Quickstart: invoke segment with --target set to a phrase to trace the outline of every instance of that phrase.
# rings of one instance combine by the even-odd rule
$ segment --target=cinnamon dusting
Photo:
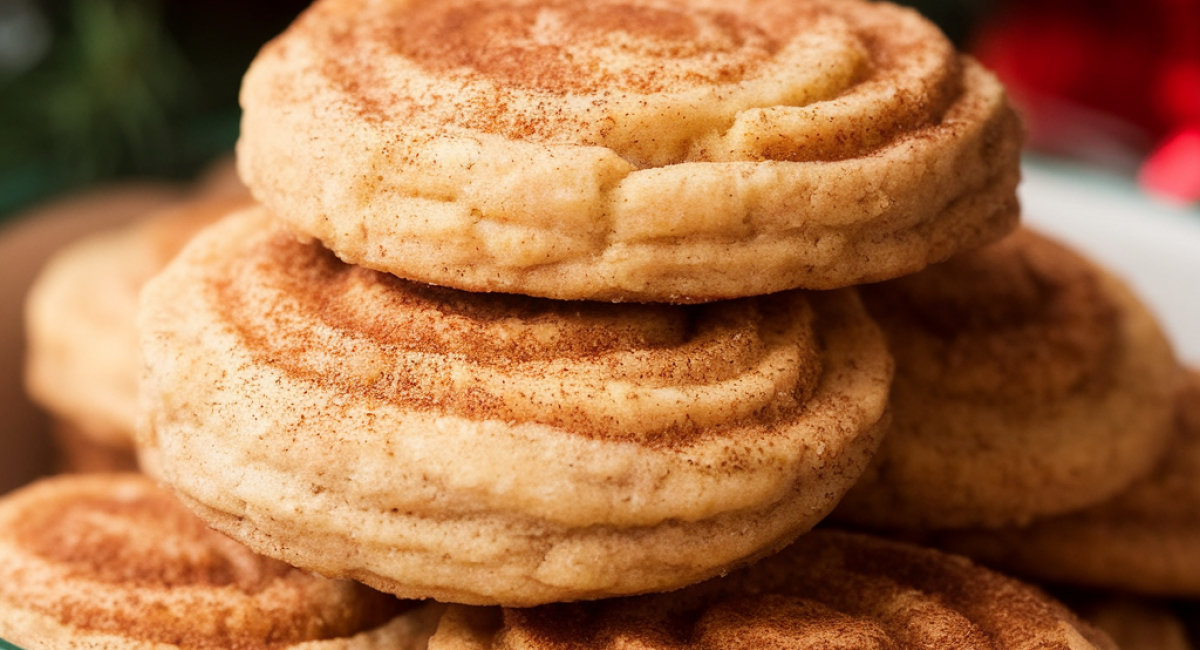
[[[870,308],[890,333],[898,360],[898,372],[912,379],[948,392],[1000,399],[1015,395],[1040,396],[1049,400],[1075,391],[1100,390],[1109,384],[1104,369],[1117,351],[1120,338],[1120,317],[1116,304],[1106,292],[1098,270],[1067,248],[1023,230],[980,251],[963,255],[914,275],[864,289]]]
[[[365,399],[404,404],[406,408],[447,412],[474,419],[535,422],[560,427],[581,436],[636,440],[647,445],[674,447],[750,424],[767,427],[796,415],[820,379],[821,361],[809,310],[801,294],[692,306],[565,302],[501,294],[477,294],[423,285],[341,262],[317,244],[302,244],[279,229],[232,266],[215,297],[255,357],[306,381]],[[788,383],[771,387],[767,396],[728,392],[746,374],[769,373]],[[644,415],[628,419],[622,399]],[[713,402],[716,394],[738,395],[726,404]],[[679,399],[674,406],[656,406],[660,399]],[[782,369],[775,357],[794,365]]]
[[[357,585],[324,580],[278,561],[256,555],[238,543],[211,530],[169,494],[142,475],[65,475],[37,483],[0,500],[1,548],[12,548],[0,558],[0,600],[8,601],[5,607],[19,607],[49,615],[72,630],[113,634],[132,640],[171,644],[190,650],[274,650],[306,641],[347,637],[382,625],[405,607],[400,601]]]
[[[675,592],[591,603],[559,604],[519,610],[508,609],[492,648],[520,647],[541,650],[635,647],[658,650],[770,648],[782,650],[808,648],[924,648],[935,638],[938,647],[1047,648],[1066,650],[1076,638],[1091,637],[1097,648],[1112,649],[1111,643],[1082,624],[1063,607],[1023,585],[954,556],[894,542],[821,529],[805,535],[781,553],[730,575]],[[1075,638],[1063,631],[1075,628]]]
[[[320,6],[290,30],[293,38],[309,39],[324,51],[319,72],[339,88],[366,121],[473,130],[519,140],[610,146],[639,166],[708,159],[719,152],[703,140],[728,130],[739,113],[748,109],[803,105],[857,94],[888,96],[887,109],[863,119],[836,117],[846,126],[830,131],[821,125],[800,131],[765,121],[758,149],[739,153],[753,160],[839,160],[864,155],[888,143],[935,126],[962,92],[961,67],[953,47],[936,29],[896,29],[895,18],[843,3],[820,2],[715,5],[703,8],[681,3],[595,2],[584,5],[564,0],[494,1],[411,2],[400,8],[342,8]],[[871,59],[846,86],[815,93],[798,89],[791,94],[804,99],[792,104],[765,96],[739,108],[733,102],[741,87],[788,68],[778,58],[806,34],[829,28],[822,20],[844,25]],[[668,125],[677,110],[687,114],[691,101],[672,108],[656,99],[727,86],[708,103],[724,116],[694,135],[690,145],[661,144],[675,159],[652,161],[619,143],[620,124],[634,109]],[[283,57],[289,38],[271,45]],[[445,90],[437,91],[425,79],[445,81]],[[653,142],[659,128],[643,134]]]

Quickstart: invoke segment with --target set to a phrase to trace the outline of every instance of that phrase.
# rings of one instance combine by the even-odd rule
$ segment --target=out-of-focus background
[[[308,2],[301,0],[0,0],[0,219],[49,196],[103,181],[129,177],[186,178],[231,149],[238,132],[237,88],[242,73],[260,45],[284,28]],[[1030,129],[1030,149],[1133,179],[1152,195],[1188,205],[1200,200],[1200,0],[909,0],[963,47],[975,53],[1002,76],[1025,113]]]
[[[132,177],[185,179],[234,147],[239,119],[237,96],[240,78],[260,46],[280,31],[308,4],[307,0],[0,0],[0,219],[44,198],[97,183]]]

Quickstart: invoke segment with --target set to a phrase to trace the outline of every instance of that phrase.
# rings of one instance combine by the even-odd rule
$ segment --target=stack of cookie
[[[1102,502],[1147,472],[1165,447],[1177,368],[1152,320],[1101,272],[1062,261],[1064,252],[1026,232],[972,254],[1016,228],[1020,126],[998,83],[913,11],[857,0],[561,2],[554,0],[383,2],[320,0],[260,54],[246,77],[239,168],[260,206],[232,214],[197,237],[142,293],[141,461],[204,521],[259,553],[326,576],[356,580],[403,598],[458,603],[443,616],[429,647],[804,647],[821,639],[857,648],[939,638],[942,648],[988,640],[998,647],[1111,648],[1112,643],[1036,592],[957,558],[869,537],[811,529],[837,506],[842,521],[881,528],[1014,524]],[[978,450],[1023,433],[1040,442],[1066,420],[1080,429],[1106,423],[1089,453],[1044,458],[1045,448],[1019,442],[1003,466]],[[957,456],[923,443],[930,420],[987,438],[947,444],[969,450]],[[988,511],[968,478],[993,469],[1002,488]],[[426,626],[409,622],[413,647],[425,644]],[[1049,448],[1077,448],[1081,439],[1065,434]],[[1051,344],[1009,345],[1046,333]]]
[[[881,434],[892,365],[883,338],[853,291],[835,288],[907,273],[1008,232],[1016,222],[1018,123],[997,82],[917,14],[888,5],[836,2],[723,4],[379,3],[318,2],[258,57],[245,78],[238,168],[262,207],[227,220],[197,239],[142,295],[146,425],[142,442],[167,481],[210,523],[262,552],[323,574],[350,577],[402,596],[484,604],[528,605],[677,589],[776,551],[828,514],[866,465]]]

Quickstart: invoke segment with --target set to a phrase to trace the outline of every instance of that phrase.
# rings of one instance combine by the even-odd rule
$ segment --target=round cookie
[[[842,521],[873,528],[922,529],[1017,525],[1093,505],[1111,497],[1154,468],[1172,432],[1170,405],[1181,374],[1171,349],[1155,319],[1123,283],[1069,249],[1025,229],[993,245],[910,276],[862,289],[863,299],[884,330],[897,362],[891,397],[892,422],[877,457],[834,514]]]
[[[675,592],[588,603],[548,605],[525,610],[449,607],[429,645],[430,650],[571,649],[578,650],[633,648],[641,650],[752,650],[963,648],[1067,650],[1117,649],[1103,634],[1078,621],[1068,610],[1029,586],[974,565],[963,558],[900,543],[820,529],[804,536],[779,554],[730,575]]]
[[[64,452],[65,469],[117,468],[131,463],[138,406],[137,384],[141,365],[135,326],[139,290],[146,281],[163,268],[194,233],[250,200],[247,195],[225,191],[221,196],[195,198],[167,207],[124,227],[98,233],[76,241],[56,253],[38,275],[26,299],[25,319],[27,340],[25,382],[30,397],[62,421],[60,445]]]
[[[1200,372],[1190,371],[1175,404],[1175,436],[1155,471],[1109,501],[1086,510],[1035,522],[1028,527],[988,531],[954,531],[930,540],[934,543],[977,558],[983,562],[1042,581],[1112,589],[1158,596],[1200,597]]]
[[[883,338],[853,291],[784,294],[696,306],[566,302],[503,294],[476,294],[414,283],[342,262],[317,244],[297,242],[261,208],[237,214],[201,234],[144,291],[139,323],[147,369],[142,388],[147,422],[138,442],[160,457],[161,473],[208,522],[261,552],[330,576],[348,576],[399,595],[478,604],[522,605],[669,589],[698,581],[778,549],[825,515],[866,464],[877,443],[892,366]]]
[[[345,261],[440,286],[568,299],[687,303],[763,294],[793,288],[827,289],[896,277],[997,238],[1016,225],[1021,128],[1000,84],[917,13],[886,3],[855,0],[685,1],[446,0],[321,0],[261,52],[244,78],[239,168],[256,198],[303,234],[321,240]]]
[[[419,608],[349,581],[329,581],[258,555],[207,527],[165,490],[141,475],[63,475],[27,486],[0,499],[0,636],[25,650],[203,650],[233,648],[244,650],[422,650],[440,614],[440,606]]]

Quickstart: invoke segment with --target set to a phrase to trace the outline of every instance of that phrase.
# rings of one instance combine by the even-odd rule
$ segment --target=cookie
[[[484,650],[505,648],[589,650],[593,648],[772,650],[823,648],[950,648],[1115,650],[1116,646],[1101,633],[1078,621],[1070,612],[1035,589],[950,555],[905,544],[829,530],[821,530],[805,535],[781,553],[736,573],[676,592],[588,603],[548,605],[524,610],[451,606],[429,644],[430,650]]]
[[[440,286],[568,299],[687,303],[764,294],[791,288],[828,289],[899,276],[997,238],[1016,226],[1021,128],[999,82],[915,12],[885,3],[839,0],[567,2],[563,0],[429,1],[322,0],[261,51],[244,78],[239,170],[257,199],[304,235],[319,239],[345,261]]]
[[[424,648],[440,608],[419,608],[349,581],[329,581],[256,554],[208,528],[164,489],[138,474],[63,475],[27,486],[0,499],[0,635],[24,650],[146,650],[238,648],[242,649],[369,650]]]
[[[24,383],[31,398],[63,422],[60,430],[68,432],[60,441],[68,469],[92,466],[85,456],[73,461],[71,451],[86,447],[117,459],[132,458],[134,430],[138,411],[137,384],[141,366],[135,327],[138,294],[145,281],[158,272],[195,232],[250,200],[246,194],[192,199],[162,209],[122,228],[109,230],[80,239],[58,252],[40,272],[27,297],[25,315],[27,342]]]
[[[892,423],[873,463],[835,513],[843,521],[866,527],[922,529],[1017,525],[1101,503],[1149,472],[1162,454],[1172,429],[1170,406],[1181,374],[1171,348],[1153,316],[1125,284],[1102,268],[1057,243],[1026,229],[986,248],[907,277],[863,289],[864,300],[885,331],[897,363],[891,397]]]
[[[1086,510],[1036,522],[1028,527],[989,531],[962,531],[935,537],[932,542],[1012,572],[1046,582],[1108,588],[1150,595],[1200,598],[1200,406],[1200,372],[1190,371],[1175,404],[1175,435],[1155,471],[1109,501]]]
[[[792,293],[696,306],[648,305],[558,301],[503,294],[471,293],[419,284],[344,263],[317,244],[299,242],[261,208],[235,215],[202,233],[144,291],[139,323],[146,367],[142,391],[146,420],[138,442],[159,456],[160,472],[209,523],[261,552],[326,575],[351,577],[399,595],[468,603],[523,605],[669,589],[704,579],[777,549],[825,515],[870,459],[884,413],[892,364],[882,336],[853,291]]]

